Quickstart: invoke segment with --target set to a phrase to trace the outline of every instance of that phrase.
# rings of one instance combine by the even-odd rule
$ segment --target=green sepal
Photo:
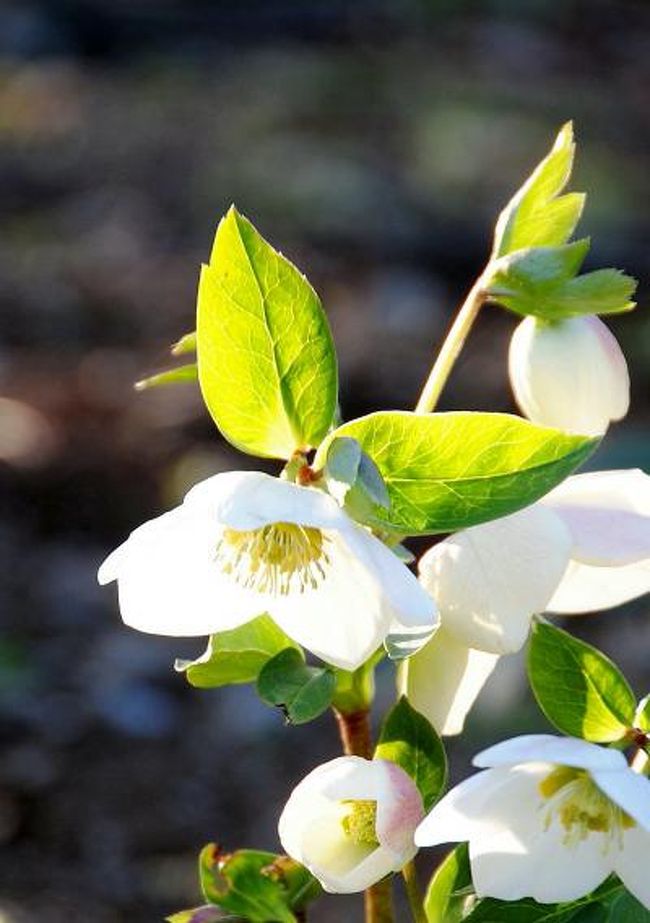
[[[343,714],[351,714],[369,710],[375,695],[375,684],[374,673],[376,666],[385,655],[381,647],[376,653],[357,669],[353,671],[349,671],[339,668],[334,668],[335,678],[335,687],[331,705]]]
[[[262,700],[281,709],[289,723],[298,725],[311,721],[328,709],[332,703],[336,683],[334,671],[331,667],[316,667],[306,665],[302,651],[295,648],[287,648],[269,660],[261,670],[257,680],[257,692]]]
[[[338,382],[336,357],[329,327],[318,296],[303,275],[259,234],[252,224],[232,207],[219,223],[209,265],[203,266],[199,283],[197,317],[197,350],[200,386],[206,406],[224,437],[242,451],[258,456],[289,459],[296,450],[304,451],[319,444],[330,428],[336,415]]]
[[[467,843],[461,843],[448,854],[437,867],[429,882],[424,901],[424,907],[427,923],[461,923],[476,901],[476,897],[473,890]]]
[[[509,514],[534,502],[562,481],[590,455],[598,444],[598,440],[535,425],[517,416],[496,413],[458,412],[419,414],[401,411],[380,411],[343,424],[319,447],[314,464],[317,469],[323,467],[331,440],[344,436],[353,437],[378,468],[390,496],[390,510],[376,509],[375,513],[383,528],[408,535],[450,532]]]
[[[571,193],[560,196],[571,176],[575,149],[572,122],[567,122],[561,129],[549,154],[542,160],[501,213],[496,224],[492,258],[496,258],[523,248],[545,246],[557,246],[569,240],[580,218],[585,203],[585,195],[581,193]]]
[[[424,810],[428,811],[438,799],[444,790],[447,779],[447,760],[444,747],[438,734],[428,720],[411,706],[406,697],[401,697],[385,718],[378,743],[374,754],[375,758],[388,760],[398,765],[412,778],[422,797]]]
[[[262,615],[234,629],[211,635],[205,652],[198,658],[192,661],[176,659],[175,668],[178,672],[184,672],[189,683],[197,688],[212,688],[232,684],[255,682],[261,670],[268,661],[281,651],[288,648],[299,650],[299,646],[283,632],[268,615]]]
[[[534,619],[528,650],[528,674],[532,690],[541,709],[549,720],[564,734],[599,743],[609,743],[623,740],[634,723],[636,699],[626,679],[616,665],[599,650],[541,619]]]
[[[339,437],[331,440],[328,445],[323,474],[328,491],[347,512],[351,517],[360,522],[369,523],[381,521],[377,516],[379,510],[389,510],[390,500],[386,486],[376,465],[362,450],[358,442],[350,437]]]
[[[208,844],[201,852],[199,858],[199,875],[204,898],[210,903],[241,916],[251,923],[298,923],[294,911],[298,911],[321,893],[320,886],[306,869],[288,857],[257,850],[239,850],[231,854],[223,854],[215,844]]]

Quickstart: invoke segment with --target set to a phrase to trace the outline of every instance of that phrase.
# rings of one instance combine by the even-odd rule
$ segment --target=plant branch
[[[402,874],[408,899],[410,909],[415,923],[427,923],[427,919],[423,907],[423,901],[417,878],[417,873],[414,861],[412,859],[402,870]]]
[[[427,413],[433,411],[456,360],[462,348],[480,309],[487,299],[486,295],[483,289],[483,280],[482,275],[475,283],[467,296],[456,317],[444,341],[441,349],[437,357],[415,408],[415,413]]]

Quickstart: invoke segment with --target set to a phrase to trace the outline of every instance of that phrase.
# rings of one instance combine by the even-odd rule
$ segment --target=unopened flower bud
[[[595,316],[576,317],[550,323],[528,316],[520,323],[512,337],[509,354],[509,374],[515,397],[523,413],[535,423],[585,435],[602,435],[611,422],[625,417],[629,405],[629,378],[626,362],[618,343],[607,327]]]

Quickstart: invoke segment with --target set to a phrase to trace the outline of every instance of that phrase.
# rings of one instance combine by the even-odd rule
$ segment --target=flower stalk
[[[402,875],[408,900],[414,923],[427,923],[427,919],[423,907],[423,902],[417,878],[417,873],[414,860],[412,860],[405,865],[402,871]]]

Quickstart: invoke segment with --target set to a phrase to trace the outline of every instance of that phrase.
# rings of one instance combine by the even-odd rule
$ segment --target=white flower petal
[[[639,826],[625,831],[624,842],[624,849],[618,854],[615,870],[624,885],[646,908],[650,911],[650,878],[648,862],[650,855],[650,834]]]
[[[453,788],[437,803],[415,831],[415,843],[419,846],[432,846],[444,843],[469,841],[482,833],[488,833],[502,826],[500,820],[495,818],[493,808],[501,791],[507,791],[510,784],[510,767],[477,773]]]
[[[328,881],[321,879],[324,889],[333,893],[355,893],[363,891],[392,872],[398,871],[402,866],[395,866],[395,856],[388,850],[379,846],[346,873],[340,876],[328,875]]]
[[[301,784],[305,784],[308,779],[312,782],[319,781],[320,789],[324,796],[330,799],[338,801],[345,800],[377,800],[382,790],[383,780],[381,770],[373,761],[357,756],[342,756],[334,759],[319,767],[307,776]]]
[[[650,592],[650,559],[635,563],[616,567],[596,567],[571,561],[556,591],[546,607],[548,612],[562,614],[572,614],[606,610],[617,606]]]
[[[377,837],[381,845],[393,853],[397,871],[416,854],[417,850],[414,841],[414,831],[424,815],[422,799],[414,782],[401,767],[392,762],[380,759],[376,759],[372,761],[377,779],[377,800],[376,829]]]
[[[420,580],[437,602],[444,628],[467,646],[497,654],[513,652],[523,645],[528,635],[531,616],[544,610],[560,580],[569,560],[571,537],[561,521],[551,510],[535,505],[513,515],[461,531],[430,549],[420,560]]]
[[[616,340],[604,323],[594,316],[570,318],[553,324],[545,324],[530,316],[520,323],[512,337],[509,354],[509,371],[511,383],[517,402],[526,416],[535,423],[581,434],[598,435],[604,433],[611,421],[621,419],[627,412],[629,404],[629,377],[625,359]]]
[[[98,576],[101,582],[118,579],[120,609],[123,620],[127,625],[144,632],[173,636],[198,636],[233,628],[253,618],[262,611],[254,598],[221,572],[213,556],[219,536],[219,526],[205,517],[200,510],[189,510],[182,506],[144,524],[134,531],[124,544],[110,555],[100,569]]]
[[[481,768],[514,765],[529,762],[544,762],[589,770],[617,771],[628,766],[622,752],[584,741],[580,739],[543,734],[532,734],[519,736],[499,743],[479,753],[473,760],[474,765]]]
[[[327,662],[347,670],[355,670],[381,645],[391,623],[392,615],[381,586],[348,545],[346,532],[329,532],[327,551],[330,563],[325,567],[325,576],[316,589],[307,588],[304,592],[279,596],[266,606],[274,620],[290,637]]]
[[[186,495],[184,503],[190,506],[199,506],[221,523],[233,529],[243,531],[254,530],[275,522],[295,523],[316,528],[334,528],[345,527],[350,520],[334,500],[324,492],[313,488],[306,488],[260,472],[250,471],[232,471],[215,475],[195,485]]]
[[[401,665],[398,674],[399,691],[407,696],[414,708],[424,714],[442,735],[454,735],[462,732],[466,716],[498,662],[499,655],[468,648],[443,628],[435,636],[422,650]]]
[[[650,833],[650,779],[626,767],[619,772],[605,771],[592,771],[591,775],[598,786],[609,798],[646,830]],[[650,863],[650,853],[647,859]]]
[[[592,834],[572,845],[566,844],[566,830],[553,814],[550,824],[545,810],[546,804],[539,791],[539,784],[549,771],[549,765],[536,763],[509,769],[509,781],[492,800],[489,810],[499,818],[500,828],[481,832],[470,840],[470,859],[473,883],[477,894],[482,897],[489,896],[509,901],[529,896],[544,904],[574,900],[596,888],[613,871],[613,858],[606,848],[604,834]]]
[[[571,556],[582,563],[604,566],[632,563],[650,557],[650,477],[638,470],[604,471],[570,477],[540,502],[559,514],[571,532],[574,543]]]
[[[408,568],[389,548],[363,528],[348,520],[342,535],[349,550],[366,568],[382,588],[383,592],[394,612],[394,620],[407,627],[425,626],[434,629],[439,623],[439,617],[434,600],[423,590],[415,576]]]

